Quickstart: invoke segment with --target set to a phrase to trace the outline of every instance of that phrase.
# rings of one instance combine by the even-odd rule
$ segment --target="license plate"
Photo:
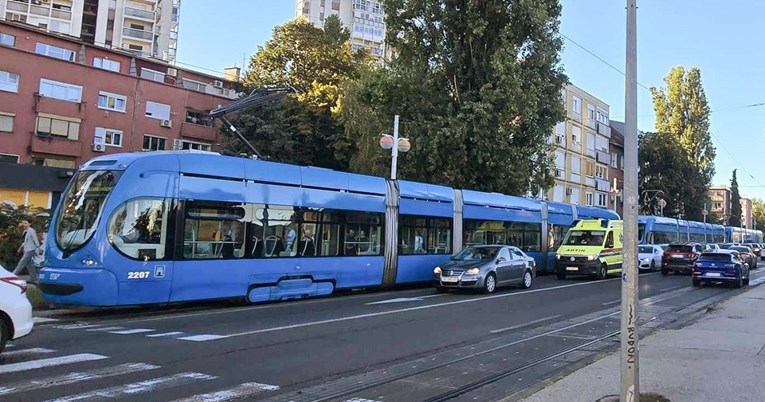
[[[721,275],[720,273],[710,272],[709,272],[705,274],[705,276],[710,277],[720,277]]]
[[[684,258],[684,256],[680,254],[674,254],[670,257],[675,258]]]
[[[578,267],[567,267],[566,270],[569,271],[578,271]]]
[[[442,277],[441,280],[442,282],[453,283],[459,282],[459,277]]]

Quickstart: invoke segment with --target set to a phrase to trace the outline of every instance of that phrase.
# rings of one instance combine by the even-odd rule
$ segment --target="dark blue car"
[[[741,287],[749,284],[749,265],[742,261],[737,251],[724,249],[720,250],[703,252],[696,261],[693,267],[692,282],[693,286],[701,286],[702,282],[718,282],[731,283],[736,287]]]

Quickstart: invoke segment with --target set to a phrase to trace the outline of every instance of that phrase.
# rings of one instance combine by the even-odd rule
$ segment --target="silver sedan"
[[[449,289],[468,288],[481,290],[485,293],[493,293],[498,286],[509,285],[518,285],[522,288],[529,288],[536,273],[535,261],[518,248],[513,246],[499,245],[475,245],[466,248],[461,252],[454,256],[445,264],[435,267],[433,274],[433,283],[438,292],[445,292]]]

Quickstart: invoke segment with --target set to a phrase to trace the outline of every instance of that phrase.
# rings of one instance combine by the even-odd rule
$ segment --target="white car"
[[[638,245],[638,252],[639,270],[647,270],[654,271],[661,268],[663,252],[663,248],[658,245]]]
[[[26,296],[27,283],[10,272],[6,270],[0,264],[0,354],[9,340],[14,340],[27,335],[32,331],[33,325],[32,306]]]

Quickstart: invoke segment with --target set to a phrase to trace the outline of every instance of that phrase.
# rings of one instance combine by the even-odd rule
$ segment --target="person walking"
[[[31,282],[37,282],[37,271],[33,261],[36,254],[40,253],[40,243],[35,230],[31,226],[29,220],[22,220],[21,225],[24,230],[22,237],[22,243],[18,249],[18,253],[23,255],[22,256],[16,268],[13,272],[14,275],[20,275],[25,268],[29,274]]]

